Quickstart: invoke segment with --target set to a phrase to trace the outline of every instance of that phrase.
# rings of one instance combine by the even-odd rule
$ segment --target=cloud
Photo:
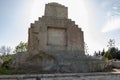
[[[114,18],[107,21],[104,26],[102,30],[102,32],[107,32],[112,31],[118,29],[120,29],[120,17],[118,18]]]

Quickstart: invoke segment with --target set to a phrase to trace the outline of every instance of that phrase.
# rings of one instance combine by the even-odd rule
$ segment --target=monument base
[[[104,70],[105,66],[106,68],[105,63],[106,65],[105,61],[101,60],[100,60],[89,58],[84,55],[79,54],[77,53],[75,54],[71,53],[67,53],[65,54],[61,52],[58,54],[59,53],[54,54],[54,55],[50,53],[51,54],[46,54],[46,53],[41,51],[37,54],[30,55],[29,56],[27,52],[22,54],[23,53],[20,53],[16,54],[13,62],[11,65],[11,68],[17,69],[20,70],[20,69],[22,70],[26,70],[35,71],[39,73],[40,72],[44,72],[42,73],[46,72],[53,73],[59,72],[64,73],[74,73],[78,72],[76,73],[85,72],[95,72]]]

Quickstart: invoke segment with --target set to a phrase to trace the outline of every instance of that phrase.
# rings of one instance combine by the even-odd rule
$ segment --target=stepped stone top
[[[51,3],[46,4],[45,11],[45,16],[53,17],[56,18],[60,18],[67,19],[68,17],[68,8],[63,5],[53,2]]]

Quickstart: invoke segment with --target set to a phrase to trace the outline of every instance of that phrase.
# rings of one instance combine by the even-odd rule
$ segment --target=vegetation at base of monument
[[[0,74],[12,74],[13,73],[11,69],[10,70],[9,65],[13,59],[13,54],[8,54],[10,55],[2,55],[1,58],[3,61],[3,63],[0,68]]]
[[[11,54],[12,52],[12,48],[8,46],[1,46],[0,49],[1,56],[0,57],[1,61],[0,62],[1,66],[0,67],[0,74],[11,74],[12,72],[13,71],[9,69],[9,65],[10,63],[13,59],[13,54]]]
[[[1,67],[0,70],[0,74],[12,74],[13,73],[12,70],[4,68],[5,67]]]
[[[7,46],[1,46],[0,49],[1,56],[0,57],[3,62],[4,63],[0,62],[1,64],[0,70],[0,74],[18,74],[16,73],[20,74],[24,73],[25,74],[27,72],[27,73],[30,71],[23,71],[20,70],[16,71],[12,69],[9,68],[9,65],[13,59],[14,55],[15,54],[11,54],[14,53],[23,52],[27,51],[27,44],[28,43],[24,42],[21,41],[15,48],[15,49],[12,53],[12,48]]]
[[[109,60],[112,59],[116,59],[120,60],[120,50],[116,47],[115,46],[115,40],[114,39],[110,39],[108,42],[108,46],[107,44],[108,50],[106,51],[103,49],[102,53],[101,51],[97,52],[94,53],[95,56],[102,56]]]
[[[15,48],[14,53],[23,52],[27,51],[28,44],[26,42],[22,42],[22,40]]]
[[[13,55],[15,54],[8,54],[10,55],[1,56],[1,59],[4,61],[12,61],[13,59]]]

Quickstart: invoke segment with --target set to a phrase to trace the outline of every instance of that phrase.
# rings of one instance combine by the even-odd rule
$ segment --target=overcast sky
[[[120,4],[120,0],[0,0],[0,46],[4,45],[13,47],[14,48],[20,41],[27,42],[28,36],[28,28],[30,27],[30,23],[32,23],[40,17],[44,15],[44,12],[45,4],[51,2],[57,2],[66,6],[66,8],[67,6],[69,11],[68,13],[68,17],[74,21],[75,21],[84,32],[84,35],[85,43],[87,43],[89,49],[89,53],[91,54],[95,51],[102,50],[104,47],[107,51],[107,47],[106,46],[109,39],[115,39],[116,43],[116,47],[120,47]]]

